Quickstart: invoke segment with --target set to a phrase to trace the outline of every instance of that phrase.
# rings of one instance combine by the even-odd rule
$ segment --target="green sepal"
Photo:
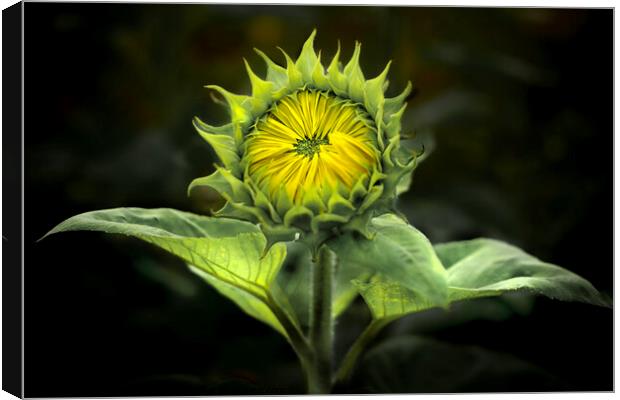
[[[355,232],[361,235],[368,240],[372,240],[377,230],[373,228],[371,222],[372,219],[375,215],[375,211],[371,209],[363,213],[356,215],[349,220],[346,224],[341,227],[341,231],[345,233],[351,233]]]
[[[403,174],[402,175],[398,181],[396,185],[396,196],[398,196],[408,191],[409,190],[413,180],[413,167],[412,170]]]
[[[385,139],[384,134],[385,128],[385,124],[383,120],[384,106],[384,99],[382,98],[378,105],[377,113],[375,119],[377,139],[377,146],[379,151],[382,152],[385,150]]]
[[[317,233],[322,230],[328,230],[332,228],[343,224],[347,222],[348,218],[343,216],[334,214],[327,213],[323,213],[313,217],[311,223],[311,230],[313,233]]]
[[[331,195],[328,202],[327,207],[328,212],[334,214],[346,216],[350,216],[356,209],[351,202],[343,197],[338,191],[334,191]]]
[[[239,164],[240,158],[237,152],[237,148],[234,139],[230,135],[220,134],[216,134],[205,131],[203,129],[204,124],[200,124],[196,117],[193,122],[195,128],[204,140],[205,139],[214,150],[219,159],[221,160],[225,167],[231,169],[232,173],[239,172]]]
[[[369,191],[361,205],[359,206],[358,210],[362,213],[370,207],[380,198],[383,193],[383,184],[378,184],[380,185],[375,185],[371,187]]]
[[[262,209],[269,214],[273,222],[277,223],[281,223],[282,219],[275,209],[274,207],[267,197],[257,186],[250,178],[249,180],[249,175],[246,175],[246,179],[245,183],[249,186],[251,195],[253,199],[254,205]]]
[[[193,123],[196,128],[208,133],[228,135],[233,137],[233,124],[229,123],[221,126],[213,126],[206,123],[201,120],[197,117],[194,116]],[[198,127],[195,126],[198,125]]]
[[[324,68],[320,61],[321,53],[319,52],[318,56],[318,60],[313,69],[312,74],[312,80],[315,87],[321,90],[327,91],[330,90],[330,84],[328,79],[325,74]]]
[[[312,219],[314,214],[311,210],[303,206],[296,205],[291,208],[287,212],[284,217],[284,227],[297,226],[307,231],[310,226],[310,222]]]
[[[292,92],[301,87],[303,87],[304,83],[303,77],[301,72],[297,68],[295,64],[286,52],[279,47],[278,48],[283,54],[286,60],[287,66],[286,68],[288,77],[288,84],[287,86],[291,93]]]
[[[274,84],[273,82],[264,80],[260,78],[254,73],[246,59],[244,59],[244,62],[248,76],[249,76],[252,89],[252,97],[246,101],[250,102],[252,109],[252,114],[256,115],[264,113],[272,100],[272,95]]]
[[[341,72],[340,67],[339,57],[340,53],[340,43],[338,43],[338,49],[331,62],[327,69],[327,74],[331,89],[332,89],[337,96],[346,96],[347,94],[348,85],[346,76]]]
[[[323,200],[318,194],[316,190],[310,190],[305,192],[303,196],[303,205],[312,211],[316,215],[324,212],[328,209]]]
[[[406,164],[400,165],[394,168],[391,174],[390,173],[384,182],[385,187],[385,191],[389,197],[395,197],[408,190],[411,184],[413,173],[417,165],[418,159],[414,154],[411,159]]]
[[[316,33],[316,29],[314,29],[304,44],[301,52],[298,58],[295,63],[296,68],[301,72],[301,77],[304,82],[313,82],[313,74],[315,67],[319,61],[317,56],[314,50],[313,44]]]
[[[266,80],[273,82],[276,88],[280,89],[286,87],[288,84],[289,79],[288,77],[287,70],[274,62],[263,52],[261,50],[254,48],[255,52],[266,62],[267,68]]]
[[[391,64],[390,60],[383,71],[376,77],[367,81],[366,82],[364,94],[364,104],[371,115],[376,115],[381,107],[381,109],[383,108],[384,100],[384,93],[386,80]]]
[[[252,199],[248,190],[244,183],[234,176],[229,170],[216,166],[216,171],[207,176],[194,179],[190,184],[188,188],[188,196],[192,189],[199,186],[207,186],[212,188],[222,195],[239,202],[250,204]]]
[[[368,192],[368,185],[367,185],[369,178],[366,176],[361,176],[356,182],[353,186],[350,192],[349,201],[356,206],[358,206],[362,203]]]
[[[265,212],[260,208],[249,206],[243,203],[236,202],[231,198],[224,197],[227,201],[225,205],[221,209],[216,211],[213,215],[224,217],[235,218],[256,223],[268,223],[270,220]]]
[[[296,241],[300,238],[302,233],[299,228],[291,227],[285,227],[282,225],[273,226],[266,224],[258,224],[258,226],[266,239],[266,244],[264,250],[264,255],[270,250],[272,246],[276,245],[280,245],[286,242]]]
[[[400,136],[394,136],[389,138],[387,146],[383,153],[382,158],[386,169],[392,169],[395,165],[394,159],[392,152],[399,148],[400,142]]]
[[[208,85],[205,87],[214,90],[221,94],[225,99],[229,107],[231,118],[232,125],[238,124],[243,126],[249,123],[252,119],[251,111],[246,108],[245,104],[249,97],[232,93],[217,85]]]
[[[389,122],[389,118],[401,108],[403,103],[412,91],[412,86],[411,82],[408,82],[404,90],[398,95],[392,98],[386,98],[384,105],[384,119],[386,123]]]
[[[404,103],[401,108],[390,116],[386,125],[385,131],[388,138],[392,138],[400,135],[401,131],[401,120],[407,105],[407,103]]]
[[[277,193],[275,205],[276,210],[280,216],[284,216],[288,210],[292,208],[293,204],[292,200],[284,188],[281,188]]]
[[[365,82],[363,74],[359,64],[359,58],[361,51],[361,43],[356,42],[355,49],[351,58],[345,67],[343,72],[347,79],[348,83],[348,97],[354,101],[362,104],[364,100],[364,92]]]

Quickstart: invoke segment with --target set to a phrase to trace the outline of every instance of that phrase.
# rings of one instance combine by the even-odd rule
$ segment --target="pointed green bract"
[[[199,120],[195,118],[194,123],[194,127],[205,140],[211,145],[219,159],[220,159],[225,167],[235,171],[239,169],[239,164],[240,158],[238,154],[237,146],[235,145],[234,138],[229,135],[213,133],[203,128],[205,124],[201,124]]]
[[[360,64],[361,44],[356,42],[352,55],[343,68],[340,59],[340,43],[336,54],[326,67],[321,62],[321,56],[314,49],[315,30],[303,44],[300,55],[294,60],[281,48],[286,65],[280,66],[260,50],[255,50],[268,66],[265,78],[257,76],[245,59],[244,61],[252,88],[252,95],[233,94],[218,86],[207,86],[219,92],[224,98],[231,117],[230,123],[219,127],[210,127],[206,124],[195,124],[197,130],[214,149],[225,169],[240,182],[246,186],[245,190],[231,190],[230,185],[214,185],[222,179],[199,178],[193,181],[190,188],[207,184],[220,193],[228,203],[218,214],[223,216],[238,217],[260,224],[265,234],[285,228],[294,227],[302,232],[302,238],[317,230],[337,227],[343,231],[357,231],[367,236],[370,229],[367,224],[369,214],[380,215],[393,207],[396,197],[405,188],[397,183],[408,179],[416,164],[411,162],[400,162],[399,141],[394,139],[400,137],[401,121],[405,106],[404,102],[411,90],[410,83],[401,94],[393,98],[384,98],[388,83],[387,78],[391,62],[374,78],[366,80]],[[289,212],[293,205],[284,192],[271,203],[262,191],[267,189],[251,184],[244,155],[246,139],[256,122],[267,115],[271,107],[284,97],[300,90],[320,90],[329,92],[345,101],[353,101],[359,107],[360,115],[369,115],[368,124],[376,134],[377,151],[382,161],[373,174],[382,178],[356,184],[349,193],[341,192],[338,197],[328,195],[324,200],[308,195],[295,211]],[[218,176],[223,174],[219,169],[213,173]]]

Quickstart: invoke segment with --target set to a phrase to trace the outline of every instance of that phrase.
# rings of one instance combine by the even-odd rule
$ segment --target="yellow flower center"
[[[245,157],[248,163],[248,173],[274,201],[282,188],[294,203],[301,204],[307,193],[313,192],[323,197],[327,190],[333,191],[340,187],[350,190],[357,181],[370,175],[371,171],[378,165],[378,159],[375,138],[376,134],[369,125],[370,120],[367,114],[351,102],[325,92],[303,90],[287,96],[275,104],[271,111],[257,123],[255,129],[248,137]]]

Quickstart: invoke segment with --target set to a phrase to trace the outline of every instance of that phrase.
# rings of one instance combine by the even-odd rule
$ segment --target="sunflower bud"
[[[370,237],[369,222],[372,217],[394,210],[395,197],[408,187],[416,162],[417,155],[400,147],[401,120],[411,88],[410,82],[401,94],[392,98],[385,98],[384,93],[388,85],[387,76],[390,64],[375,78],[366,81],[359,64],[361,45],[357,43],[352,57],[343,68],[339,60],[340,48],[326,69],[313,49],[314,31],[306,41],[299,57],[294,61],[283,51],[287,67],[279,66],[260,51],[256,50],[268,65],[265,79],[259,78],[245,62],[252,89],[252,96],[233,94],[218,86],[207,86],[223,96],[232,121],[222,126],[211,126],[195,117],[194,125],[198,132],[214,149],[221,163],[211,175],[195,179],[188,190],[198,186],[209,186],[221,194],[227,202],[215,215],[243,219],[259,224],[270,243],[310,237],[314,244],[335,232],[353,230]]]

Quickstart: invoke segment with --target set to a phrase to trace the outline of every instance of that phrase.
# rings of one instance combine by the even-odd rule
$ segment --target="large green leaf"
[[[437,245],[435,249],[441,262],[447,269],[446,280],[448,287],[448,298],[450,303],[463,300],[500,295],[507,292],[524,291],[566,301],[578,301],[603,306],[610,306],[610,301],[600,293],[585,279],[567,270],[552,264],[543,262],[515,247],[497,240],[485,239],[477,239],[472,241],[455,242]],[[353,346],[343,362],[339,375],[341,379],[346,379],[350,374],[361,352],[383,327],[389,323],[408,314],[423,311],[440,305],[406,286],[402,281],[384,273],[379,273],[368,279],[358,279],[353,282],[369,307],[374,319]]]
[[[366,239],[349,234],[341,236],[329,242],[329,246],[337,253],[339,260],[339,268],[347,272],[347,277],[351,280],[378,275],[377,279],[396,282],[414,295],[418,302],[426,303],[438,306],[446,306],[448,302],[448,289],[446,277],[446,272],[428,239],[419,231],[398,217],[392,214],[385,214],[372,220],[372,228],[376,233],[372,239]],[[352,291],[357,290],[351,283],[347,290]],[[381,296],[387,293],[381,292]]]
[[[291,322],[296,327],[296,321],[288,309],[286,299],[282,298],[274,282],[286,254],[285,244],[277,244],[271,247],[267,253],[263,255],[266,243],[265,237],[255,225],[249,223],[231,219],[206,217],[170,209],[161,209],[119,208],[85,213],[72,217],[58,225],[45,236],[63,231],[90,230],[129,235],[156,245],[171,253],[180,257],[190,265],[190,269],[208,282],[222,294],[230,299],[249,315],[268,324],[287,337],[283,324]]]
[[[242,233],[259,233],[260,231],[255,225],[247,222],[231,219],[206,217],[173,209],[164,208],[154,209],[130,208],[116,208],[111,209],[88,212],[74,216],[62,222],[45,235],[42,239],[49,235],[60,232],[86,230],[122,234],[133,236],[140,235],[167,236],[176,235],[188,237],[230,237]]]
[[[461,300],[500,295],[505,292],[524,291],[566,301],[578,301],[603,306],[610,306],[609,300],[595,289],[589,282],[576,274],[555,265],[543,262],[516,247],[496,240],[486,239],[476,239],[471,241],[455,242],[437,245],[435,248],[440,259],[447,269],[447,280],[449,288],[449,303]],[[437,306],[437,304],[407,288],[401,281],[382,275],[377,275],[366,281],[360,280],[354,282],[371,310],[374,318],[392,320],[409,313],[422,311]]]
[[[447,268],[451,302],[473,298],[491,296],[511,291],[525,291],[564,301],[578,301],[603,306],[610,306],[609,300],[595,289],[588,281],[578,275],[558,266],[544,262],[516,247],[496,240],[482,238],[473,240],[440,244],[435,247],[439,257]]]

